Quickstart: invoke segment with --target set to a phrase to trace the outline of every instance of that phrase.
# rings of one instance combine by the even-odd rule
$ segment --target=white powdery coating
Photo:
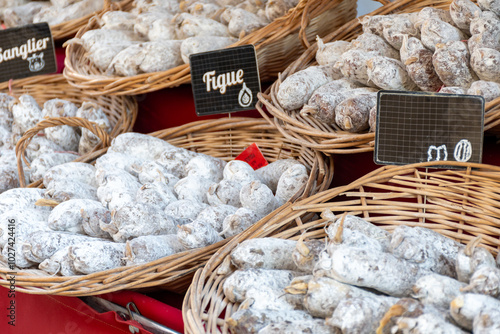
[[[279,204],[272,191],[264,184],[259,181],[253,181],[243,185],[240,192],[240,200],[243,207],[251,210],[262,216],[264,216],[268,214],[277,208]]]
[[[123,11],[110,11],[105,13],[101,16],[101,20],[100,24],[103,29],[129,30],[133,30],[134,22],[136,16],[135,14]]]
[[[184,225],[179,226],[177,232],[177,236],[180,243],[187,249],[193,249],[208,246],[223,240],[223,239],[210,223],[202,221],[196,219],[192,222]]]
[[[454,0],[450,5],[450,15],[454,22],[457,27],[464,30],[469,31],[470,29],[471,20],[476,16],[474,15],[480,15],[481,11],[479,7],[470,0]]]
[[[86,163],[76,162],[70,162],[62,164],[50,168],[43,176],[43,182],[44,186],[48,189],[52,188],[52,183],[57,181],[64,180],[78,181],[96,187],[98,186],[95,176],[96,171],[95,167],[91,165]]]
[[[421,315],[416,318],[409,318],[401,317],[396,319],[397,327],[398,329],[402,329],[405,333],[424,334],[428,333],[439,334],[463,334],[468,333],[455,326],[438,315],[430,313],[426,313]]]
[[[77,112],[76,116],[79,117],[84,118],[92,122],[97,124],[97,126],[109,133],[112,129],[111,124],[108,118],[104,112],[99,106],[94,103],[90,102],[84,102]],[[102,141],[88,129],[81,127],[81,131],[82,135],[80,141],[78,150],[80,154],[84,154],[89,152],[97,145]]]
[[[160,157],[160,156],[164,151],[175,147],[167,142],[158,138],[144,134],[134,133],[124,133],[114,138],[108,151],[108,152],[115,152],[127,154],[145,160],[154,160]]]
[[[482,32],[478,34],[471,36],[467,42],[471,55],[477,48],[488,48],[500,51],[500,25],[496,25],[486,29]]]
[[[367,62],[367,73],[369,80],[382,89],[393,90],[415,90],[416,86],[414,82],[409,77],[404,65],[398,60],[386,57],[378,56],[369,59]]]
[[[330,256],[331,262],[331,268],[326,272],[327,276],[336,279],[341,282],[375,289],[379,291],[393,296],[400,297],[409,296],[413,285],[420,276],[425,273],[416,264],[400,259],[389,253],[380,252],[373,250],[360,249],[347,246],[339,246],[334,250]]]
[[[142,51],[145,46],[143,42],[139,44],[133,44],[124,49],[118,53],[116,55],[111,62],[108,67],[106,71],[107,75],[130,76],[134,76],[140,73],[140,67],[143,61],[144,61],[145,55]]]
[[[324,320],[320,319],[307,319],[305,320],[299,320],[293,321],[287,320],[283,321],[275,322],[259,330],[258,334],[299,334],[304,333],[327,334],[334,334],[331,327],[330,327],[324,323]]]
[[[260,180],[258,174],[247,162],[239,160],[234,160],[227,163],[224,168],[223,172],[223,176],[224,180],[234,181],[242,184],[250,182],[256,180]]]
[[[220,204],[222,205],[210,206],[205,208],[196,216],[196,220],[205,222],[210,223],[217,232],[221,232],[223,229],[223,222],[225,218],[230,215],[235,213],[239,208],[229,205]]]
[[[40,263],[44,260],[50,258],[55,252],[64,247],[79,244],[85,242],[99,240],[85,235],[69,233],[70,232],[52,231],[32,232],[23,247],[23,253],[27,259],[36,263]]]
[[[384,38],[374,34],[364,33],[360,35],[355,39],[351,43],[351,50],[358,50],[366,52],[373,52],[378,55],[392,58],[399,59],[399,52],[386,42]]]
[[[474,293],[478,293],[488,295],[497,298],[500,296],[500,269],[496,268],[496,264],[492,267],[486,265],[479,268],[474,272],[471,278],[469,283],[470,291]]]
[[[403,36],[402,47],[401,45],[400,54],[400,58],[402,63],[406,63],[409,57],[410,57],[415,53],[420,50],[426,50],[428,51],[422,43],[420,39],[413,37]]]
[[[124,30],[104,29],[96,29],[85,32],[81,37],[81,41],[85,50],[89,51],[91,47],[96,44],[103,43],[107,43],[111,41],[124,41],[122,40],[133,41],[135,38],[135,34],[132,32]]]
[[[97,188],[82,182],[69,180],[52,181],[51,188],[45,192],[45,198],[55,200],[61,202],[67,201],[71,199],[83,199],[98,200],[97,193]]]
[[[459,295],[461,295],[460,288],[465,287],[465,283],[459,281],[450,277],[436,274],[432,274],[426,275],[418,279],[412,289],[413,291],[412,297],[416,298],[426,305],[432,305],[439,308],[448,309],[451,301]]]
[[[185,174],[188,176],[197,176],[205,178],[212,181],[216,183],[222,180],[224,167],[226,164],[223,160],[211,157],[203,154],[199,154],[191,159],[185,167]],[[221,161],[216,161],[215,159],[219,160]]]
[[[94,13],[103,9],[103,2],[98,0],[83,0],[74,3],[63,8],[58,8],[54,6],[49,6],[44,8],[34,16],[33,23],[48,22],[50,26],[59,24],[73,20],[81,18]]]
[[[115,243],[106,241],[100,242],[93,242],[84,243],[71,246],[68,251],[68,255],[73,264],[74,268],[79,272],[85,274],[89,274],[119,267],[124,265],[125,243]]]
[[[301,108],[309,99],[316,89],[329,82],[331,79],[326,68],[319,66],[311,66],[303,70],[297,72],[288,77],[280,84],[277,95],[277,99],[282,108],[286,110],[295,110]]]
[[[1,193],[10,189],[16,188],[20,186],[18,175],[17,166],[16,166],[12,164],[3,164],[1,165],[0,166],[0,193]]]
[[[13,150],[15,147],[16,142],[15,141],[15,136],[10,130],[5,127],[0,125],[0,149],[4,150],[6,149]],[[2,124],[1,121],[0,119],[0,124]]]
[[[214,36],[231,37],[227,27],[221,23],[211,19],[193,15],[186,13],[182,13],[175,16],[173,20],[176,26],[175,27],[177,37],[181,39],[185,39],[189,37],[200,36]]]
[[[471,56],[470,63],[473,70],[474,70],[481,80],[490,81],[500,83],[500,52],[494,49],[484,48],[476,48],[473,52]]]
[[[147,37],[150,30],[154,21],[164,18],[171,19],[173,16],[169,13],[161,11],[156,10],[154,11],[147,11],[139,13],[136,17],[134,21],[134,25],[133,30],[139,37],[143,38]]]
[[[472,95],[479,95],[484,97],[486,103],[494,100],[500,97],[500,83],[490,81],[486,81],[480,80],[481,81],[476,81],[472,83],[470,88],[468,89],[467,94]]]
[[[48,153],[40,155],[37,159],[33,160],[30,166],[30,181],[34,182],[42,179],[46,172],[52,167],[66,163],[76,159],[79,157],[77,154],[69,153]]]
[[[304,242],[303,241],[299,242],[295,248],[292,253],[292,257],[293,261],[299,270],[302,271],[312,273],[316,265],[319,261],[321,253],[325,250],[326,245],[325,241],[316,239],[312,239]]]
[[[242,187],[242,183],[241,182],[224,179],[216,184],[212,184],[209,188],[206,195],[208,203],[213,206],[218,205],[228,205],[236,207],[241,207],[240,196],[240,191]]]
[[[12,113],[10,109],[10,105],[15,101],[14,97],[9,95],[6,93],[0,93],[0,124],[4,126],[7,129],[11,130],[12,127],[13,117]]]
[[[435,51],[433,57],[433,63],[435,71],[441,80],[446,86],[455,87],[460,87],[467,89],[477,78],[476,74],[472,71],[470,64],[469,66],[470,56],[466,43],[459,41],[452,41],[445,44],[436,44]]]
[[[500,332],[500,310],[493,310],[493,309],[485,312],[481,312],[478,316],[475,317],[473,323],[473,333],[478,334],[487,334],[496,333]]]
[[[225,238],[229,238],[242,232],[254,224],[263,217],[257,213],[249,209],[245,208],[240,208],[233,214],[228,216],[224,219],[223,226],[223,234]]]
[[[214,182],[201,176],[194,175],[190,175],[182,179],[177,182],[174,187],[174,190],[177,195],[178,199],[182,200],[182,199],[200,202],[207,203],[207,192],[210,187]]]
[[[161,40],[144,43],[143,50],[144,58],[140,65],[140,70],[145,73],[159,72],[168,70],[184,63],[181,56],[180,48],[182,41],[178,40]]]
[[[106,208],[98,201],[84,200],[85,204],[86,205],[81,208],[80,213],[82,220],[82,227],[85,233],[90,236],[94,237],[103,238],[110,238],[110,235],[106,232],[100,229],[100,222],[109,223],[111,220],[111,216],[110,211]]]
[[[189,57],[191,54],[203,52],[211,51],[224,48],[236,42],[237,40],[231,37],[205,36],[199,36],[197,37],[191,37],[184,40],[181,45],[180,49],[182,58],[185,64],[189,64]]]
[[[257,15],[240,8],[228,8],[222,15],[228,14],[229,18],[228,26],[228,30],[231,35],[235,37],[239,37],[243,33],[246,35],[256,30],[265,26],[269,23],[266,17],[260,17]]]
[[[76,128],[66,125],[61,126],[46,128],[45,131],[46,137],[58,145],[65,151],[78,151],[78,144],[80,140],[80,136]],[[59,99],[53,99],[45,102],[42,112],[45,117],[72,117],[76,116],[77,106],[71,102]]]
[[[389,309],[398,299],[392,297],[372,295],[373,296],[368,296],[345,299],[340,302],[333,313],[331,317],[326,320],[327,324],[333,327],[341,329],[343,333],[360,333],[366,331],[366,333],[374,333],[379,326],[380,321]]]
[[[327,245],[327,250],[331,255],[334,250],[341,245],[344,246],[356,247],[361,249],[372,250],[379,252],[386,252],[388,249],[388,243],[385,243],[386,239],[379,239],[370,237],[359,231],[344,226],[342,233],[342,240],[339,244],[335,239],[330,239],[330,241]],[[337,228],[333,228],[329,227],[327,232],[337,233]]]
[[[277,185],[276,196],[280,202],[285,202],[289,201],[306,183],[309,177],[309,174],[305,166],[300,164],[296,164],[288,168],[281,176]]]
[[[489,251],[482,247],[475,247],[471,256],[470,261],[470,265],[472,272],[474,272],[479,269],[479,268],[484,266],[489,267],[496,267],[495,259],[491,253]]]
[[[144,184],[138,191],[136,197],[136,201],[140,203],[150,204],[156,207],[160,210],[164,210],[167,205],[178,200],[174,193],[172,189],[162,182],[154,182],[152,183]]]
[[[43,198],[44,193],[46,189],[32,188],[15,188],[6,191],[0,194],[0,215],[10,210],[15,209],[21,210],[26,209],[34,209],[44,211],[50,211],[50,208],[41,208],[35,205],[36,201]]]
[[[198,201],[186,200],[179,200],[169,204],[165,209],[165,214],[175,220],[175,223],[179,225],[183,225],[194,221],[201,212],[203,210],[209,207],[207,204]]]
[[[42,120],[43,116],[43,112],[33,97],[29,95],[23,95],[19,97],[18,101],[13,102],[11,106],[11,110],[13,115],[12,132],[18,135],[22,135],[28,130],[34,127],[38,122]]]
[[[498,0],[478,0],[478,4],[481,9],[491,11],[498,16],[500,16],[500,1]]]
[[[282,174],[292,166],[298,164],[302,164],[298,161],[290,158],[291,159],[283,159],[275,161],[267,165],[256,170],[256,172],[259,176],[260,180],[270,188],[273,193],[277,192],[276,191],[279,180]]]
[[[436,44],[443,44],[452,41],[459,41],[466,40],[467,36],[459,29],[450,24],[439,20],[434,19],[430,19],[423,22],[421,30],[421,40],[424,45],[431,51],[435,51],[436,47]]]
[[[432,230],[420,227],[410,227],[402,225],[393,230],[391,241],[390,250],[395,256],[416,264],[423,270],[430,271],[439,274],[449,276],[455,278],[456,274],[455,261],[460,249],[463,245]]]
[[[334,311],[342,300],[349,298],[355,298],[372,296],[375,294],[359,288],[355,286],[342,283],[334,279],[327,277],[315,277],[307,283],[307,292],[304,298],[304,304],[307,311],[314,317],[325,318],[331,317]]]
[[[473,35],[482,34],[485,30],[489,30],[499,25],[500,21],[499,17],[490,11],[484,11],[480,13],[476,13],[475,17],[471,19],[470,26],[470,33]]]
[[[445,22],[451,25],[455,25],[449,11],[444,9],[439,9],[432,7],[425,7],[419,11],[415,20],[414,24],[417,29],[421,29],[424,22],[430,19],[440,20]]]
[[[140,203],[135,203],[126,205],[113,212],[110,223],[101,222],[100,227],[111,235],[116,242],[124,242],[139,236],[150,235],[172,234],[176,232],[176,228],[173,220],[162,211],[153,206]]]
[[[97,196],[103,205],[108,207],[111,211],[134,202],[137,192],[141,186],[135,177],[123,170],[119,169],[112,169],[108,171],[100,170],[96,173],[98,182],[100,185],[97,190]]]
[[[467,90],[461,87],[444,87],[439,90],[439,93],[454,94],[461,94],[463,95],[467,93]]]
[[[376,106],[377,102],[377,93],[375,93],[360,94],[342,101],[335,109],[335,121],[338,126],[345,131],[348,131],[354,133],[359,133],[369,128],[369,113],[372,108]]]
[[[230,318],[226,321],[231,332],[234,333],[244,334],[257,333],[262,329],[268,325],[284,321],[302,322],[307,321],[311,321],[312,317],[306,312],[298,310],[281,310],[259,309],[250,308],[240,310],[232,314]]]
[[[319,65],[323,65],[334,64],[338,61],[341,55],[349,49],[351,43],[346,41],[340,40],[331,42],[325,44],[322,39],[317,36],[318,49],[316,53],[316,60]]]
[[[377,106],[375,106],[370,110],[369,117],[369,131],[371,132],[375,132],[376,130],[377,109]]]
[[[38,268],[52,275],[60,274],[63,276],[73,276],[78,274],[72,266],[72,263],[69,257],[68,251],[71,246],[67,246],[60,249],[49,258],[43,261],[39,264]]]
[[[161,41],[162,39],[169,40],[173,40],[177,39],[177,35],[175,27],[172,23],[172,19],[169,17],[164,17],[166,18],[161,18],[153,21],[149,28],[147,36],[150,41]]]
[[[125,257],[127,266],[132,265],[137,265],[151,262],[166,256],[169,256],[184,251],[185,249],[179,241],[176,234],[171,234],[167,235],[161,235],[141,236],[128,241],[126,243]]]
[[[457,324],[468,330],[472,330],[474,318],[482,313],[486,313],[491,311],[500,309],[500,300],[494,298],[486,295],[469,293],[458,296],[450,304],[450,314]]]
[[[217,4],[213,3],[204,3],[200,1],[201,2],[195,2],[189,5],[184,11],[196,16],[199,16],[206,17],[214,19],[218,21],[216,17],[217,17],[218,13],[217,13],[221,8],[222,7]]]
[[[288,270],[298,270],[290,254],[294,251],[297,241],[273,238],[255,238],[253,239],[245,240],[234,249],[231,253],[231,262],[239,269],[247,269],[254,268]]]
[[[16,239],[16,247],[21,244],[26,236],[33,231],[50,230],[47,223],[48,216],[50,212],[45,210],[37,210],[33,208],[24,208],[20,209],[14,208],[13,209],[7,210],[4,213],[0,214],[0,250],[8,243],[9,237],[13,237],[9,233],[9,223],[15,223],[15,229],[14,231]]]
[[[132,165],[131,167],[138,175],[139,182],[142,184],[157,182],[162,182],[171,188],[179,181],[178,177],[168,172],[166,168],[154,161],[146,161],[140,165]]]
[[[51,212],[48,218],[48,223],[50,228],[57,231],[65,231],[73,233],[85,234],[82,224],[83,223],[83,219],[81,211],[85,211],[88,206],[95,206],[96,203],[102,207],[100,203],[96,201],[83,199],[71,199],[56,206]]]
[[[383,36],[383,25],[385,22],[389,22],[394,19],[398,15],[379,15],[369,16],[367,15],[359,19],[362,26],[363,32],[366,33],[375,34],[379,36]]]
[[[114,40],[112,41],[108,41],[102,44],[94,44],[90,49],[87,54],[88,58],[96,67],[102,71],[106,71],[117,54],[134,44],[137,44],[137,42],[126,40]]]
[[[95,164],[96,172],[96,177],[104,171],[111,169],[120,169],[125,171],[129,173],[134,176],[138,176],[138,172],[136,171],[134,166],[139,166],[145,162],[145,160],[125,153],[109,152],[109,149],[107,153],[97,159]]]
[[[410,18],[406,16],[402,16],[396,15],[394,19],[383,23],[383,36],[388,43],[393,47],[398,50],[401,48],[403,40],[403,36],[413,37],[420,38],[420,32],[414,25]]]
[[[169,147],[164,149],[156,159],[155,159],[157,163],[164,167],[168,172],[174,175],[179,178],[182,178],[186,176],[185,171],[185,167],[189,162],[190,160],[198,155],[198,153],[187,150],[183,148],[179,148],[174,146]]]
[[[369,78],[367,72],[368,70],[366,62],[374,56],[378,56],[379,53],[372,51],[368,52],[363,50],[357,49],[350,49],[343,54],[338,62],[333,66],[340,70],[345,78],[358,82],[363,85],[374,86],[374,84],[369,82]]]
[[[58,151],[64,151],[61,147],[53,142],[47,139],[45,135],[37,136],[33,137],[25,151],[27,157],[29,161],[33,161],[42,155],[48,153],[54,153]]]

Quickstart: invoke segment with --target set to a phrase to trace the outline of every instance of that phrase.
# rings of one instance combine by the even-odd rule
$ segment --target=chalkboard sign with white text
[[[432,161],[444,161],[439,167],[446,167],[446,161],[473,162],[481,164],[482,156],[484,119],[484,98],[480,96],[414,92],[380,91],[378,95],[374,161],[378,164],[400,165]]]
[[[255,50],[254,45],[247,45],[243,46],[195,54],[190,55],[191,78],[196,112],[198,116],[227,113],[254,109],[257,102],[257,94],[261,89]]]
[[[55,49],[50,29],[48,23],[38,23],[2,30],[0,30],[0,82],[44,74],[53,73],[57,71],[57,66],[55,56]]]

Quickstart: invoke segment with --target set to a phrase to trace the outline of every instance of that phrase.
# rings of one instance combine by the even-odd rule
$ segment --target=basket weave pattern
[[[264,93],[258,95],[259,101],[256,107],[258,111],[286,137],[292,141],[320,151],[326,154],[345,154],[374,151],[374,133],[351,133],[329,125],[324,124],[309,116],[301,116],[298,112],[283,110],[276,98],[281,83],[289,76],[312,65],[317,65],[315,58],[318,44],[314,44],[284,71],[273,85]],[[451,0],[442,0],[434,1],[426,0],[422,1],[400,0],[380,7],[368,15],[385,15],[390,14],[416,12],[425,7],[434,7],[448,10]],[[325,43],[337,40],[351,40],[362,34],[362,27],[359,19],[354,19],[322,39]],[[485,104],[485,112],[484,131],[491,131],[500,124],[500,98]]]
[[[274,216],[263,220],[231,241],[216,253],[203,269],[198,270],[184,300],[183,315],[187,333],[229,333],[225,320],[238,310],[239,305],[229,302],[222,290],[222,285],[227,275],[217,275],[217,270],[236,246],[244,240],[272,235],[278,238],[297,240],[302,235],[307,239],[324,239],[326,235],[325,226],[330,223],[318,217],[323,210],[329,209],[337,215],[345,213],[359,216],[391,232],[397,225],[418,226],[429,228],[462,243],[466,243],[476,236],[482,236],[481,244],[496,255],[500,248],[500,198],[496,190],[500,185],[500,167],[478,164],[450,163],[465,170],[430,171],[426,168],[438,164],[433,162],[397,167],[393,166],[380,168],[370,173],[348,185],[324,191],[299,202],[289,204]],[[287,230],[279,231],[283,226],[287,226]]]
[[[265,120],[246,118],[224,118],[219,120],[200,121],[173,128],[160,131],[151,134],[179,147],[221,158],[227,161],[232,160],[252,143],[256,142],[266,159],[270,162],[280,159],[294,158],[302,162],[311,172],[307,185],[291,200],[302,199],[328,188],[333,176],[333,164],[332,159],[306,148],[288,142],[270,125]],[[22,292],[34,294],[47,294],[75,296],[95,295],[119,290],[158,287],[178,292],[185,292],[191,282],[192,276],[197,269],[203,267],[213,254],[223,245],[232,239],[227,239],[209,246],[172,255],[141,265],[117,268],[84,276],[63,277],[59,276],[51,276],[40,270],[27,270],[19,271],[16,277],[17,289]],[[6,265],[0,262],[0,286],[9,284],[5,279],[8,272]],[[49,122],[45,122],[45,127],[53,126]],[[107,147],[97,153],[104,154]],[[272,213],[268,217],[279,211],[280,207]]]

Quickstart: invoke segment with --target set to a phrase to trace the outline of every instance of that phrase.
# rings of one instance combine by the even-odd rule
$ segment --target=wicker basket
[[[253,142],[257,144],[268,161],[287,158],[294,158],[300,161],[311,170],[308,183],[292,200],[303,198],[329,187],[333,174],[333,160],[315,152],[290,143],[285,139],[270,125],[265,120],[246,118],[226,118],[216,120],[200,121],[150,134],[165,140],[177,146],[218,157],[228,161],[233,159]],[[34,294],[48,294],[74,296],[95,295],[125,289],[139,289],[158,287],[181,293],[186,291],[196,270],[204,266],[211,256],[230,239],[226,239],[210,246],[168,256],[146,264],[126,267],[121,267],[88,275],[71,277],[51,276],[40,270],[27,270],[19,271],[16,276],[17,291]],[[7,286],[6,276],[9,271],[0,261],[0,285]],[[282,209],[278,208],[271,216]],[[105,149],[99,151],[104,154]]]
[[[291,75],[312,65],[317,65],[315,58],[318,44],[314,44],[298,59],[293,63],[281,74],[279,78],[265,93],[258,95],[259,100],[256,109],[286,137],[293,142],[318,150],[326,154],[345,154],[374,151],[374,132],[354,133],[343,131],[337,127],[326,125],[309,116],[302,116],[297,112],[282,109],[276,98],[281,82]],[[421,1],[401,0],[382,6],[368,15],[384,15],[394,13],[416,12],[425,7],[430,6],[445,9],[449,9],[450,0],[441,0],[435,1],[427,0]],[[336,40],[351,40],[362,34],[362,27],[358,18],[349,22],[323,39],[324,43]],[[500,98],[485,104],[485,131],[492,129],[500,124]],[[272,116],[269,116],[266,111]]]
[[[356,8],[357,2],[352,0],[301,0],[299,4],[284,16],[277,19],[268,25],[244,37],[231,46],[250,44],[255,45],[259,66],[260,80],[264,81],[276,78],[277,74],[286,68],[288,64],[299,56],[309,45],[316,35],[323,36],[328,32],[356,16]],[[66,54],[64,74],[71,84],[84,90],[88,93],[94,95],[136,95],[174,87],[190,82],[190,71],[188,63],[163,72],[147,73],[129,77],[109,76],[89,63],[82,46],[75,44],[69,44],[66,49]],[[93,17],[88,24],[77,33],[76,37],[80,37],[86,32],[99,27],[97,18]]]
[[[348,185],[328,190],[301,201],[289,205],[273,216],[269,216],[231,241],[217,252],[203,268],[197,271],[183,303],[183,317],[187,333],[229,333],[225,322],[240,306],[229,302],[222,290],[222,285],[227,276],[217,274],[217,269],[236,246],[244,240],[272,235],[278,238],[297,240],[303,233],[307,239],[319,239],[326,237],[325,226],[327,222],[316,215],[311,220],[311,214],[318,214],[327,209],[338,215],[345,212],[359,216],[387,230],[393,230],[397,225],[419,226],[429,228],[465,244],[476,236],[482,235],[482,245],[495,254],[500,250],[500,198],[497,194],[497,190],[500,185],[500,167],[477,164],[449,163],[458,167],[466,167],[465,170],[444,170],[428,171],[426,167],[437,164],[433,162],[397,167],[383,167],[370,173]],[[288,226],[286,230],[279,232],[284,226]]]
[[[136,120],[138,111],[138,107],[134,98],[130,97],[123,97],[105,96],[93,97],[87,95],[79,89],[68,84],[62,75],[46,75],[22,79],[0,84],[0,90],[5,91],[8,89],[11,95],[20,96],[23,94],[28,94],[34,97],[38,104],[42,106],[45,101],[56,98],[63,99],[74,103],[78,105],[85,101],[94,102],[100,106],[107,116],[112,126],[110,134],[113,137],[119,134],[131,131]],[[77,161],[85,161],[95,155],[95,151],[104,146],[100,144],[92,151],[80,157]],[[57,125],[88,126],[90,122],[81,119],[79,124],[63,123]],[[27,131],[33,136],[37,134],[39,130],[43,130],[44,127],[38,126]],[[18,141],[18,146],[24,144],[27,146],[30,142],[26,142],[27,134]],[[24,177],[20,177],[21,186],[24,186]],[[98,134],[101,139],[104,138],[100,128]],[[30,186],[38,186],[41,182],[37,181]],[[19,149],[15,151],[19,154]]]

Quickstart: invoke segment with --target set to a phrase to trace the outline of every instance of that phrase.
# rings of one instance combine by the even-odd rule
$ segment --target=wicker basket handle
[[[95,123],[91,122],[86,119],[77,117],[57,117],[53,118],[48,118],[44,119],[38,123],[32,128],[26,131],[22,137],[17,143],[15,148],[16,154],[18,171],[20,186],[25,187],[26,185],[22,161],[28,166],[30,166],[25,156],[25,151],[34,136],[35,136],[41,131],[45,129],[62,125],[66,125],[76,127],[83,127],[89,130],[101,140],[101,143],[95,147],[108,147],[111,143],[111,138],[105,130],[104,130]]]

